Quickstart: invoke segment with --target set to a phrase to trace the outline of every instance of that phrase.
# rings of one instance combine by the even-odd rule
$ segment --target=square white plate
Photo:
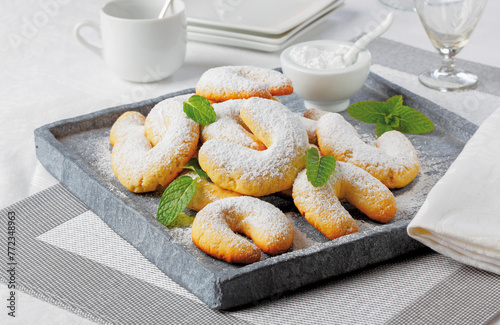
[[[256,41],[251,39],[251,35],[246,35],[246,37],[230,37],[217,34],[210,34],[188,31],[188,40],[210,43],[221,45],[245,48],[267,52],[276,52],[290,45],[296,39],[322,23],[327,18],[330,13],[336,10],[338,5],[315,20],[304,26],[298,27],[286,35],[281,37],[282,41],[278,42],[270,41],[272,42],[262,42],[260,39]],[[258,36],[254,37],[258,39]]]
[[[328,6],[338,0],[225,0],[185,0],[187,20],[188,24],[194,24],[201,25],[205,27],[215,27],[250,32],[264,33],[273,35],[282,34],[302,23]]]
[[[222,38],[231,38],[239,40],[245,40],[269,44],[282,44],[294,36],[305,28],[310,29],[309,25],[313,22],[320,19],[323,20],[330,13],[341,6],[344,2],[344,0],[338,0],[329,5],[322,10],[294,28],[284,33],[276,35],[272,35],[252,32],[239,32],[232,30],[216,28],[208,28],[200,25],[190,24],[187,27],[188,34],[196,35],[201,38],[201,34],[213,36],[218,36]]]

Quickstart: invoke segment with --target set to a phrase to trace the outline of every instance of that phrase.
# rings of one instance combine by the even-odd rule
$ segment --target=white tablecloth
[[[2,114],[0,121],[0,189],[0,207],[4,207],[58,182],[36,160],[33,132],[36,127],[61,119],[80,115],[109,107],[151,98],[174,91],[195,86],[200,75],[209,68],[222,65],[253,65],[271,68],[280,66],[279,53],[267,53],[194,42],[188,42],[186,62],[173,76],[161,82],[149,84],[133,84],[121,80],[107,70],[103,62],[76,42],[73,36],[73,28],[76,23],[85,19],[98,21],[99,9],[106,1],[31,0],[27,1],[0,1],[0,66],[0,107]],[[346,0],[345,5],[329,17],[327,21],[297,41],[320,39],[348,40],[371,28],[389,11],[376,0]],[[500,2],[490,1],[469,43],[457,57],[500,68],[500,21],[498,17]],[[19,303],[19,323],[63,324],[88,322],[68,312],[24,294]],[[420,48],[429,50],[433,49],[415,13],[396,11],[394,25],[383,37]],[[500,88],[500,79],[489,83],[487,87]],[[3,284],[0,291],[3,298],[6,294],[6,288]],[[5,313],[1,312],[0,320],[4,319]]]

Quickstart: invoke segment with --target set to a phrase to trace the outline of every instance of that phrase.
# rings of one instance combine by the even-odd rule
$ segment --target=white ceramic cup
[[[173,0],[164,18],[158,19],[158,17],[166,0],[120,0],[107,3],[100,11],[100,28],[95,22],[85,21],[78,24],[74,31],[76,39],[85,47],[104,59],[108,68],[123,79],[134,82],[154,82],[165,78],[171,75],[182,66],[185,57],[187,40],[186,29],[185,4],[179,0]],[[83,27],[89,27],[94,29],[100,34],[102,42],[102,48],[92,45],[80,34]]]

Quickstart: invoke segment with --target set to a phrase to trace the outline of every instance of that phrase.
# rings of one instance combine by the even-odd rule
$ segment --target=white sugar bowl
[[[304,99],[306,108],[315,108],[332,112],[339,112],[348,108],[350,103],[350,98],[358,92],[363,86],[366,81],[370,70],[371,56],[368,50],[364,49],[360,51],[352,64],[344,67],[332,67],[328,60],[331,59],[338,50],[350,48],[354,43],[329,40],[321,40],[301,43],[291,46],[283,51],[280,56],[283,73],[293,81],[294,92]],[[314,51],[305,52],[305,46]],[[311,53],[317,53],[318,57],[311,56]],[[342,62],[338,60],[330,60],[333,61]],[[289,54],[293,53],[293,57]]]

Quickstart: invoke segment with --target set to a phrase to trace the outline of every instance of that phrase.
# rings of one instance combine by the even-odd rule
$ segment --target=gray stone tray
[[[212,308],[226,309],[269,297],[277,298],[283,293],[317,281],[377,263],[420,248],[420,244],[406,236],[406,226],[418,210],[432,186],[439,180],[460,152],[477,127],[458,116],[371,73],[365,86],[351,101],[384,100],[395,94],[403,94],[405,104],[421,111],[434,121],[437,130],[425,135],[410,135],[410,139],[418,151],[421,164],[421,171],[415,180],[405,188],[393,191],[397,199],[398,211],[394,219],[386,225],[369,220],[350,205],[345,204],[358,223],[360,232],[330,241],[309,225],[297,211],[289,198],[270,196],[264,198],[284,211],[294,226],[295,238],[292,248],[282,255],[271,257],[264,254],[260,261],[246,266],[229,264],[212,258],[199,251],[192,243],[190,237],[190,226],[169,229],[160,224],[154,217],[162,190],[147,194],[133,194],[124,189],[114,177],[110,165],[109,129],[116,119],[126,110],[136,110],[146,115],[155,104],[166,98],[194,91],[190,89],[149,100],[107,109],[90,114],[57,122],[38,128],[35,132],[36,148],[38,159],[64,186],[82,201],[115,231],[176,282],[189,290]],[[354,121],[344,112],[343,114],[358,130],[363,139],[370,142],[375,140],[374,126]],[[292,110],[300,112],[305,110],[302,100],[293,94],[279,99]]]

